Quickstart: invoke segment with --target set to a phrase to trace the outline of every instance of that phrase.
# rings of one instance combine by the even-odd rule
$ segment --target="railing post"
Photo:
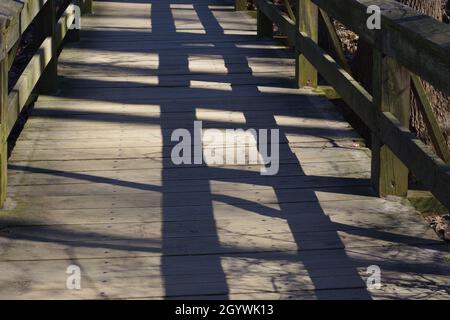
[[[85,15],[89,14],[93,14],[93,0],[78,0],[78,4],[81,10],[81,14]]]
[[[247,0],[235,0],[235,10],[238,11],[243,11],[247,10]]]
[[[307,34],[313,41],[318,42],[318,7],[309,0],[296,0],[295,16],[297,29]],[[301,53],[297,47],[296,50],[296,83],[299,88],[304,86],[317,87],[318,77],[317,71]]]
[[[3,207],[4,203],[6,199],[7,191],[7,133],[6,116],[8,97],[8,72],[9,66],[8,59],[8,55],[6,51],[6,46],[4,34],[4,30],[0,24],[0,207]]]
[[[52,37],[52,58],[45,69],[37,87],[37,92],[41,94],[46,94],[55,92],[57,88],[57,78],[58,80],[57,69],[58,62],[57,53],[57,47],[55,39],[56,19],[56,5],[55,0],[48,0],[46,4],[46,8],[41,14],[41,18],[39,22],[42,26],[41,29],[44,34],[44,38]]]
[[[373,101],[375,108],[381,112],[391,112],[399,121],[404,126],[408,127],[410,118],[410,85],[411,81],[409,71],[393,59],[384,55],[379,51],[374,48],[373,61]],[[408,178],[409,170],[394,154],[390,149],[379,140],[376,134],[372,134],[372,168],[371,177],[373,186],[379,196],[394,195],[403,197],[407,196],[408,188]]]
[[[76,3],[75,2],[74,9],[75,20],[74,23],[74,28],[68,31],[68,33],[66,37],[67,41],[72,42],[76,42],[80,41],[81,37],[80,34],[80,30],[77,25],[77,23],[81,23],[81,10],[80,6]]]
[[[273,35],[273,22],[262,12],[258,6],[257,7],[257,36],[261,38],[264,37],[272,37]]]

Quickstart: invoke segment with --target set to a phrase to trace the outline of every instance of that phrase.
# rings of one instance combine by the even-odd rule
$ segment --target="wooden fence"
[[[58,16],[55,0],[3,0],[0,4],[0,204],[3,204],[6,197],[7,183],[7,138],[13,127],[21,111],[34,93],[46,93],[54,91],[57,85],[57,58],[59,50],[70,31],[70,26],[74,23],[78,13],[92,13],[92,0],[80,0],[75,4],[69,4]],[[14,61],[17,51],[20,45],[23,34],[32,23],[36,24],[36,28],[41,34],[42,41],[13,88],[8,89],[8,74]],[[72,31],[76,33],[77,29]]]
[[[450,154],[442,133],[438,126],[419,77],[428,82],[446,94],[450,96],[450,27],[434,19],[392,0],[296,0],[294,11],[285,0],[286,13],[269,0],[256,0],[257,10],[257,24],[258,36],[265,37],[272,37],[273,23],[295,45],[296,55],[296,78],[299,86],[317,86],[318,72],[334,89],[371,131],[373,139],[371,180],[375,189],[379,195],[390,195],[406,196],[408,189],[408,175],[410,170],[424,186],[443,204],[450,209]],[[372,46],[373,50],[373,88],[371,94],[359,83],[354,79],[344,58],[330,16],[341,22]],[[409,131],[410,103],[411,88],[413,88],[432,139],[437,155]],[[337,53],[338,62],[318,46],[318,14],[322,15]],[[381,9],[381,28],[372,30],[367,27],[367,20],[373,12],[367,9],[374,4]]]

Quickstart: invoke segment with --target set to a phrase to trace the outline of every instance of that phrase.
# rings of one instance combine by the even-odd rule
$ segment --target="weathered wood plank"
[[[0,16],[6,17],[8,27],[5,42],[6,40],[6,45],[7,51],[11,50],[31,23],[32,23],[44,7],[48,6],[49,0],[20,0],[16,1],[10,0],[3,0],[7,2],[0,3]]]
[[[384,225],[383,221],[394,219],[398,213],[408,214],[409,209],[398,202],[379,198],[350,197],[340,201],[322,199],[319,207],[317,203],[309,202],[286,203],[283,207],[283,211],[271,216],[257,214],[258,204],[243,204],[238,207],[218,201],[213,202],[215,220],[230,219],[265,219],[269,222],[279,223],[279,219],[288,219],[303,216],[304,221],[327,221],[355,227],[357,226],[367,228],[375,223],[386,231],[395,229],[397,234],[405,234],[411,236],[418,236],[425,233],[429,239],[433,239],[432,234],[419,215],[411,215],[407,222],[400,224]],[[19,203],[11,212],[5,212],[12,226],[34,226],[47,225],[56,228],[61,225],[116,223],[162,222],[167,221],[177,222],[188,221],[207,221],[211,218],[207,215],[211,208],[207,205],[192,207],[177,206],[164,208],[158,207],[137,207],[84,209],[51,209],[44,211],[37,211],[31,206]],[[277,209],[273,206],[267,209]]]
[[[373,88],[374,104],[380,112],[388,111],[396,116],[399,121],[403,126],[408,127],[410,119],[410,85],[411,79],[409,71],[402,67],[394,60],[376,50],[374,51]],[[394,153],[379,140],[376,134],[373,134],[372,145],[372,182],[376,191],[380,196],[393,195],[404,197],[408,194],[409,171],[407,167],[400,161]]]
[[[436,152],[441,159],[448,165],[450,165],[450,151],[439,125],[430,102],[428,98],[423,85],[419,77],[412,75],[413,90],[416,95],[418,99],[418,106],[420,110],[427,128],[429,134]]]
[[[179,284],[180,290],[188,297],[193,297],[210,294],[220,297],[229,297],[227,293],[217,293],[217,287],[220,282],[220,272],[210,273],[208,268],[213,268],[216,256],[205,257],[193,256],[188,261],[175,257],[168,257],[167,264],[161,262],[159,257],[145,257],[121,259],[91,259],[82,261],[85,275],[84,290],[80,291],[60,289],[61,284],[65,282],[64,271],[70,261],[39,261],[26,279],[34,285],[26,291],[17,286],[15,280],[21,277],[20,270],[24,269],[24,264],[19,262],[2,263],[2,267],[12,271],[14,277],[0,280],[7,285],[9,294],[18,295],[22,298],[32,298],[57,295],[62,298],[78,298],[85,295],[91,298],[169,298],[174,294],[171,290],[167,290],[161,282],[161,270],[165,270],[170,279]],[[319,280],[321,289],[327,292],[329,298],[341,297],[339,292],[332,292],[347,280],[347,290],[343,297],[357,298],[349,292],[360,294],[359,298],[364,298],[367,294],[356,280],[356,275],[367,277],[365,273],[366,263],[372,260],[365,252],[356,249],[349,253],[355,262],[347,265],[335,251],[329,250],[321,253],[306,253],[300,255],[290,252],[284,254],[272,253],[247,254],[245,260],[236,255],[229,255],[223,259],[224,270],[229,274],[229,289],[231,297],[278,297],[323,298],[320,294],[314,293],[314,284],[306,273],[305,265],[314,265],[317,269],[309,277]],[[430,273],[426,280],[411,272],[405,264],[398,262],[398,258],[388,252],[398,249],[405,250],[405,248],[388,247],[388,250],[381,248],[373,248],[374,256],[396,261],[393,267],[404,271],[404,277],[399,277],[396,271],[386,271],[386,288],[378,293],[379,298],[392,298],[395,289],[400,290],[398,297],[410,297],[414,292],[403,287],[401,283],[407,283],[410,288],[415,283],[424,289],[415,292],[426,297],[448,297],[444,292],[434,292],[430,289],[431,282],[438,283],[444,278]],[[327,280],[331,272],[325,261],[324,256],[341,261],[335,271],[338,279],[334,281]],[[103,283],[95,287],[86,279],[102,278]],[[429,257],[425,250],[420,250],[414,257]],[[125,282],[131,283],[136,292],[127,292]],[[378,261],[382,268],[392,268],[393,264],[387,264],[382,261]],[[131,272],[123,277],[118,271],[127,268]],[[274,280],[279,288],[276,293],[272,292]],[[187,270],[197,270],[201,272],[192,274]],[[250,286],[243,286],[243,280],[248,281]],[[51,270],[52,277],[47,276],[46,270]],[[360,289],[349,289],[350,284]],[[167,266],[180,266],[173,269]],[[358,272],[352,272],[354,267]],[[413,261],[408,257],[407,262]],[[199,279],[200,274],[205,276]]]
[[[78,5],[81,9],[81,13],[84,14],[93,14],[94,12],[94,0],[76,0],[78,1]]]
[[[345,55],[344,51],[342,47],[341,41],[338,35],[335,27],[330,17],[327,12],[322,9],[318,9],[326,27],[327,31],[328,37],[335,52],[338,61],[340,65],[344,68],[347,73],[352,74],[350,66]]]
[[[448,297],[434,285],[448,283],[444,248],[433,232],[411,208],[394,199],[378,199],[369,185],[370,153],[326,99],[309,91],[279,85],[294,77],[293,53],[272,42],[255,43],[255,21],[219,3],[200,0],[192,4],[146,3],[101,1],[86,22],[90,32],[62,56],[60,73],[74,84],[53,96],[41,96],[13,151],[9,169],[11,186],[7,206],[0,214],[0,298],[172,298],[176,297],[309,298],[402,298],[420,294],[427,297]],[[170,134],[175,128],[191,127],[194,119],[203,120],[206,128],[280,128],[280,170],[278,175],[264,177],[259,174],[260,165],[176,165],[170,161]],[[369,293],[365,285],[366,267],[373,264],[380,265],[383,273],[383,291]],[[82,291],[65,290],[67,265],[76,263],[82,268]],[[280,70],[273,83],[257,78]],[[126,27],[132,19],[137,25],[136,33]],[[223,143],[217,141],[205,150],[221,148]],[[198,77],[200,66],[207,73],[209,77]],[[108,69],[107,64],[117,66],[119,70]],[[246,142],[236,148],[242,153]],[[188,58],[194,47],[196,57]],[[31,260],[34,269],[26,271]],[[248,34],[245,41],[238,33]],[[277,67],[273,63],[282,57]],[[187,80],[199,81],[192,85]]]
[[[272,37],[273,35],[273,24],[271,20],[257,7],[257,34],[259,38],[268,37]]]
[[[5,54],[2,56],[0,53],[0,206],[3,206],[7,193],[7,127],[6,123],[7,111],[7,102],[8,98],[7,94],[8,90],[8,77],[9,65],[7,55]],[[5,48],[5,44],[0,38],[0,52],[6,52]],[[3,35],[4,28],[0,25],[0,34]]]
[[[296,29],[308,35],[311,40],[317,43],[318,41],[318,7],[309,0],[296,0],[296,12],[295,25]],[[301,48],[296,47],[296,69],[296,83],[300,89],[300,87],[317,87],[318,75],[317,71],[307,58],[307,57],[302,54]]]

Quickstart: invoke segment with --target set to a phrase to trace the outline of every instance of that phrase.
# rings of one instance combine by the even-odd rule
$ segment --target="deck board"
[[[310,89],[294,89],[294,53],[277,42],[257,38],[254,19],[221,0],[95,1],[95,14],[84,18],[81,42],[67,45],[61,54],[59,64],[60,92],[39,98],[9,158],[9,195],[7,207],[0,216],[0,298],[26,299],[101,298],[134,299],[221,299],[225,298],[246,299],[450,299],[450,252],[413,208],[396,198],[382,199],[375,197],[370,184],[370,151],[330,102]],[[276,176],[260,176],[261,165],[189,164],[178,166],[171,162],[171,133],[179,127],[192,131],[194,120],[202,120],[204,128],[227,129],[280,129],[280,170]],[[82,268],[82,290],[66,290],[66,267],[75,264]],[[382,289],[367,289],[367,268],[377,264],[382,270]],[[226,150],[220,141],[204,147],[223,155]],[[238,153],[244,153],[248,143],[237,144]]]

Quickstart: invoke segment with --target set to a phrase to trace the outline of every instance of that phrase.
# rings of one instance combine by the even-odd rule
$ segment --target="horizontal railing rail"
[[[418,12],[393,0],[296,0],[294,18],[282,11],[269,0],[256,0],[257,10],[257,25],[258,35],[262,37],[272,36],[273,24],[294,44],[296,52],[296,77],[299,86],[317,86],[317,72],[325,79],[372,132],[372,167],[371,178],[374,186],[379,195],[391,195],[406,196],[408,189],[408,174],[410,170],[424,186],[443,204],[450,209],[450,167],[427,146],[408,130],[409,123],[411,82],[417,88],[423,100],[423,94],[416,77],[423,79],[444,93],[450,96],[450,26]],[[349,72],[318,45],[318,18],[319,10],[338,20],[355,32],[373,48],[373,90],[370,94]],[[381,28],[372,30],[366,26],[369,15],[368,7],[376,4],[380,10]],[[428,121],[428,125],[436,125],[433,121]],[[442,149],[442,139],[437,139]]]
[[[79,0],[73,4],[68,4],[60,16],[57,16],[56,0],[3,0],[0,4],[0,141],[0,207],[5,202],[7,189],[7,138],[15,124],[21,111],[28,102],[33,93],[47,93],[55,90],[57,83],[57,57],[59,51],[77,18],[79,13],[92,13],[92,0]],[[39,46],[12,88],[8,89],[8,73],[12,66],[23,35],[31,23],[36,23],[38,29],[41,33],[43,41]],[[75,38],[78,30],[73,29]]]

